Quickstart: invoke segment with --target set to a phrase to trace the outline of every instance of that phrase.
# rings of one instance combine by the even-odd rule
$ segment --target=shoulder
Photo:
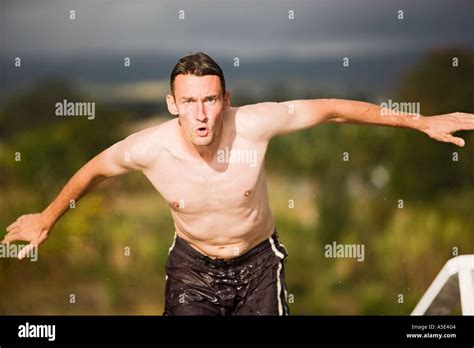
[[[260,102],[262,103],[251,104],[238,107],[233,107],[230,111],[235,119],[235,124],[237,133],[245,137],[255,140],[269,140],[273,134],[272,129],[272,124],[283,115],[288,114],[288,107],[282,103],[274,102]]]
[[[129,156],[130,160],[137,166],[141,168],[145,168],[152,164],[166,148],[169,143],[174,131],[176,130],[177,119],[172,119],[154,126],[138,131],[129,135],[121,142],[122,144],[121,149],[125,156]]]

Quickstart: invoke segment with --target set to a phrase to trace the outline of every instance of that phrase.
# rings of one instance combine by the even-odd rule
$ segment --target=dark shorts
[[[242,255],[228,260],[210,258],[199,252],[192,247],[184,240],[176,235],[175,240],[170,250],[166,268],[165,308],[164,315],[288,315],[287,294],[284,278],[284,264],[288,254],[283,245],[279,243],[276,230],[272,236]]]

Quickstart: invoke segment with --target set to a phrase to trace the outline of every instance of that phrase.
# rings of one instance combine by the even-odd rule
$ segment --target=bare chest
[[[212,163],[208,164],[203,161],[192,161],[175,156],[171,153],[165,153],[158,163],[145,172],[146,176],[169,204],[171,208],[182,213],[197,214],[206,211],[224,210],[248,206],[252,200],[256,198],[265,187],[265,182],[263,166],[266,147],[259,147],[242,146],[231,148],[219,149]]]

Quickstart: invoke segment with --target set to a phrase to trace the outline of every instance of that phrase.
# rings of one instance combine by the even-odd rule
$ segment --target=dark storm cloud
[[[473,2],[456,0],[444,1],[421,0],[417,1],[343,0],[307,1],[82,1],[39,0],[33,1],[3,0],[4,20],[2,27],[5,39],[4,51],[11,55],[22,54],[44,56],[81,56],[117,54],[125,55],[143,54],[181,55],[188,52],[200,50],[221,56],[261,59],[276,58],[316,58],[338,57],[346,55],[377,55],[398,54],[449,43],[472,43],[473,27],[469,15],[474,9]],[[67,19],[70,9],[76,10],[77,19],[73,21]],[[401,22],[397,18],[397,10],[403,10],[405,19]],[[178,20],[178,10],[185,10],[185,20]],[[288,13],[291,9],[295,12],[295,20],[288,20]]]

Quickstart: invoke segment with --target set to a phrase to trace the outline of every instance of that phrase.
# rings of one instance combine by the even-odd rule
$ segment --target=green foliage
[[[401,99],[411,102],[412,101],[421,103],[421,113],[427,115],[453,112],[457,111],[462,112],[474,112],[474,55],[472,49],[468,48],[446,48],[432,53],[424,59],[422,63],[407,73],[401,87]],[[455,57],[458,59],[458,66],[453,66],[454,62]]]
[[[472,132],[460,132],[459,135],[467,140],[465,148],[434,142],[427,137],[420,137],[412,132],[406,132],[399,130],[397,145],[394,149],[391,162],[391,172],[394,173],[391,187],[393,193],[397,192],[413,199],[431,199],[442,191],[451,191],[468,189],[472,190],[472,178],[474,174],[474,168],[468,159],[474,157],[474,137]],[[455,48],[438,51],[427,57],[423,63],[409,72],[401,89],[400,100],[412,102],[419,102],[421,106],[421,113],[425,115],[431,115],[455,112],[467,112],[474,113],[474,55],[472,50]],[[456,56],[459,60],[459,67],[452,67],[452,58]],[[454,151],[459,154],[459,162],[452,161]]]
[[[28,93],[14,98],[2,108],[0,114],[8,132],[6,138],[7,142],[0,153],[0,163],[4,170],[4,179],[13,182],[22,187],[46,194],[57,189],[64,184],[64,180],[68,178],[86,162],[98,153],[121,138],[119,126],[126,116],[111,111],[97,103],[96,108],[96,115],[93,120],[89,120],[85,117],[57,117],[54,112],[54,106],[56,102],[61,102],[66,97],[68,101],[83,100],[89,100],[85,97],[75,94],[69,88],[58,83],[49,82]]]
[[[474,237],[469,227],[474,224],[472,210],[474,168],[470,161],[474,154],[472,135],[466,133],[466,147],[462,149],[432,140],[425,135],[411,130],[343,125],[326,125],[277,138],[270,145],[266,161],[269,180],[270,202],[276,218],[280,238],[290,253],[285,269],[289,293],[293,300],[290,307],[292,314],[409,314],[444,263],[454,255],[454,247],[461,254],[474,253]],[[164,268],[174,229],[167,205],[143,176],[137,173],[105,183],[82,200],[58,222],[49,240],[40,250],[40,260],[36,263],[2,260],[0,270],[0,313],[19,314],[161,314],[163,309]],[[44,84],[33,90],[14,96],[0,108],[0,225],[7,226],[17,215],[42,210],[75,171],[94,155],[124,136],[119,127],[125,116],[97,104],[95,120],[56,118],[51,105],[60,100],[88,99],[79,95],[68,85],[56,82]],[[460,111],[474,112],[474,55],[471,51],[451,49],[434,53],[405,75],[400,87],[400,100],[421,103],[424,114]],[[356,243],[365,245],[365,260],[325,258],[324,245],[333,243]],[[459,68],[450,68],[452,56],[459,57]],[[68,301],[71,293],[76,293],[77,302],[73,305]],[[290,209],[287,203],[290,198],[295,200],[295,209]],[[16,152],[21,152],[21,162],[14,161]],[[459,161],[452,161],[453,152],[458,152]],[[128,246],[133,257],[123,254]],[[349,161],[342,160],[345,153],[349,154]]]
[[[55,114],[55,103],[61,102],[65,99],[73,101],[78,99],[79,95],[74,91],[70,84],[63,81],[55,80],[47,80],[40,83],[33,88],[26,90],[18,90],[7,99],[0,108],[0,139],[7,140],[14,138],[18,132],[47,125],[56,121]]]

